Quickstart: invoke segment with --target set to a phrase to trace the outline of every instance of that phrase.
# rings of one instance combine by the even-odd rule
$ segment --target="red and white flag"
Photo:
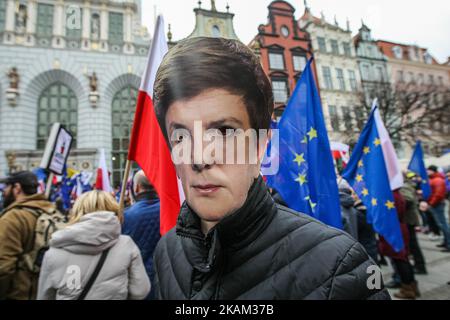
[[[392,191],[396,190],[402,187],[404,184],[403,176],[395,149],[392,143],[388,132],[383,122],[378,108],[377,108],[374,115],[378,133],[380,137],[383,154],[389,178],[390,186]],[[372,107],[372,111],[378,104],[377,99],[374,99]]]
[[[164,30],[164,21],[162,16],[158,16],[151,49],[149,55],[147,65],[143,75],[139,92],[129,151],[127,159],[137,162],[144,172],[146,176],[152,184],[160,197],[160,232],[162,236],[175,226],[179,212],[184,196],[171,158],[171,154],[157,120],[152,100],[153,94],[153,88],[157,71],[163,59],[164,55],[168,52],[168,48]]]
[[[97,170],[97,175],[95,187],[98,190],[102,190],[106,192],[112,192],[113,190],[111,186],[110,180],[109,173],[107,169],[105,153],[104,149],[100,149],[99,162],[99,164]]]

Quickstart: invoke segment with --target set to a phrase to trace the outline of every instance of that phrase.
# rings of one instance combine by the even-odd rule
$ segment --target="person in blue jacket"
[[[157,193],[147,178],[142,170],[136,173],[133,179],[133,190],[135,203],[124,211],[124,223],[122,229],[122,233],[131,237],[140,249],[144,264],[148,275],[152,283],[154,278],[153,269],[153,254],[160,237],[160,202]],[[153,299],[153,294],[151,291],[147,299]]]

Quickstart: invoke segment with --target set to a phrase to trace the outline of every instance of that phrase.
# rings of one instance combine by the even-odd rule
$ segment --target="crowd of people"
[[[348,185],[339,181],[344,231],[330,227],[304,214],[296,212],[282,205],[283,199],[273,190],[269,190],[261,175],[261,162],[240,164],[196,163],[176,163],[176,171],[184,191],[185,201],[180,209],[175,228],[160,238],[160,203],[154,189],[142,171],[134,175],[130,205],[123,214],[114,195],[100,190],[92,190],[79,196],[67,214],[60,212],[55,204],[37,192],[39,183],[35,174],[26,171],[14,173],[0,181],[4,186],[2,193],[3,207],[0,218],[0,299],[72,299],[116,299],[223,300],[242,299],[263,300],[310,299],[337,300],[348,299],[387,300],[391,298],[382,282],[369,287],[369,271],[388,256],[395,270],[393,285],[400,287],[397,298],[413,299],[421,295],[414,273],[427,273],[426,264],[415,234],[420,223],[426,232],[443,235],[442,251],[450,252],[450,236],[445,212],[445,203],[448,192],[444,177],[433,165],[428,170],[432,192],[430,199],[420,199],[420,183],[415,176],[407,176],[406,186],[395,192],[395,203],[405,245],[401,252],[395,252],[382,236],[377,236],[366,219],[366,209]],[[201,120],[205,127],[223,132],[234,126],[244,129],[269,130],[274,104],[271,84],[258,59],[251,50],[239,42],[220,38],[193,38],[180,41],[163,59],[155,81],[154,106],[164,137],[167,141],[175,127],[193,131],[196,121]],[[171,147],[181,142],[181,138],[169,141]],[[418,218],[420,211],[422,224]]]
[[[75,202],[68,215],[59,211],[55,202],[51,202],[42,194],[37,193],[38,183],[37,177],[31,172],[24,171],[12,174],[3,180],[3,210],[0,217],[0,299],[13,300],[28,300],[37,299],[44,300],[67,299],[74,300],[86,298],[102,300],[113,299],[151,299],[152,262],[154,249],[159,239],[159,201],[156,193],[141,170],[135,174],[133,181],[133,204],[122,213],[113,194],[98,190],[90,191],[81,195]],[[107,258],[108,262],[102,265]]]
[[[442,252],[450,253],[450,238],[449,234],[450,206],[446,215],[446,200],[450,193],[450,170],[445,177],[444,172],[439,172],[437,167],[432,165],[428,169],[428,173],[431,190],[431,195],[428,199],[424,199],[421,185],[423,181],[415,174],[411,172],[404,172],[405,185],[400,189],[394,191],[395,206],[400,223],[405,248],[400,252],[395,252],[383,237],[376,234],[371,225],[367,223],[365,206],[348,184],[342,181],[339,186],[340,198],[344,229],[362,244],[370,256],[381,265],[388,265],[385,256],[389,258],[394,271],[392,279],[386,283],[387,288],[400,288],[394,296],[401,299],[414,299],[420,297],[420,292],[415,274],[424,275],[428,273],[425,259],[416,233],[421,232],[428,235],[431,241],[443,240],[437,246]]]

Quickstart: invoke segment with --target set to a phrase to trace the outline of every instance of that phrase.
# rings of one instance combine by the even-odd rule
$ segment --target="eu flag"
[[[393,194],[391,190],[382,147],[374,116],[376,108],[374,108],[367,123],[353,152],[349,162],[343,174],[343,178],[349,183],[367,208],[367,219],[377,233],[383,236],[396,252],[400,252],[403,249],[404,245],[397,213],[395,206]]]
[[[336,175],[327,133],[324,121],[320,99],[311,67],[313,59],[310,59],[289,101],[285,111],[278,125],[279,144],[277,149],[273,143],[271,152],[276,152],[279,160],[279,171],[275,174],[266,176],[268,185],[278,191],[289,207],[297,211],[310,215],[328,225],[338,228],[342,228],[342,223]]]
[[[431,195],[431,189],[428,178],[427,171],[425,165],[423,156],[423,152],[420,141],[417,141],[417,143],[411,160],[407,169],[415,173],[421,177],[421,182],[420,186],[423,193],[423,197],[426,201]]]

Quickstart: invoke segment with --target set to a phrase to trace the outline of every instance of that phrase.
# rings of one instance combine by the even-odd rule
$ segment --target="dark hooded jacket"
[[[222,219],[206,236],[202,233],[199,218],[186,203],[182,207],[176,227],[160,240],[156,249],[154,260],[156,296],[160,299],[226,300],[230,299],[257,300],[282,299],[386,299],[390,298],[381,281],[380,288],[368,289],[367,281],[369,276],[368,267],[375,264],[368,256],[362,246],[346,233],[326,226],[312,218],[275,204],[261,177],[254,183],[243,206],[234,213]]]

